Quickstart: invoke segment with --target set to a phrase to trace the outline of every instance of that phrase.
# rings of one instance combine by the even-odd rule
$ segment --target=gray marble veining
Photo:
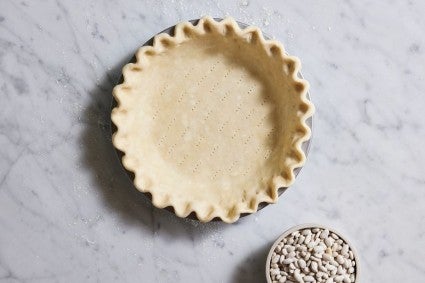
[[[318,222],[341,230],[355,245],[360,255],[362,282],[422,282],[425,275],[425,146],[425,122],[423,116],[425,101],[425,22],[423,1],[301,1],[295,2],[242,0],[238,1],[27,1],[5,1],[0,2],[0,88],[2,109],[0,113],[0,282],[264,282],[264,264],[268,247],[281,232],[293,225],[305,222]],[[109,114],[112,88],[120,76],[120,70],[139,46],[157,32],[182,20],[197,18],[207,14],[220,17],[230,15],[243,22],[260,26],[265,32],[282,41],[288,52],[301,58],[304,77],[310,81],[312,98],[317,108],[313,144],[307,164],[294,185],[281,198],[280,202],[232,225],[217,223],[202,224],[177,218],[167,212],[156,209],[134,189],[118,163],[110,141]]]

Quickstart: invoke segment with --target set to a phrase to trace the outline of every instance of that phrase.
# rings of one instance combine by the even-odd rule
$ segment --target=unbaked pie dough
[[[199,220],[207,222],[217,217],[228,223],[236,221],[242,213],[252,213],[256,211],[260,202],[274,203],[278,200],[278,188],[291,186],[295,178],[292,170],[303,165],[306,157],[300,145],[310,137],[310,130],[305,121],[313,114],[313,106],[306,98],[308,83],[297,76],[300,64],[297,58],[286,55],[281,44],[271,40],[265,40],[257,27],[249,27],[241,30],[231,17],[218,22],[209,17],[204,17],[196,25],[186,22],[177,25],[173,36],[164,33],[155,36],[153,46],[142,46],[136,54],[137,62],[128,64],[123,68],[124,82],[114,88],[113,93],[118,105],[112,112],[112,120],[117,127],[113,140],[114,146],[124,153],[122,162],[127,170],[134,172],[134,183],[137,189],[151,194],[153,204],[160,208],[171,206],[179,217],[185,217],[194,211]]]

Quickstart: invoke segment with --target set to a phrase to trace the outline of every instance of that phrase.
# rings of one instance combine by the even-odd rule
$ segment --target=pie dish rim
[[[305,92],[305,99],[309,107],[303,117],[303,125],[307,130],[306,137],[301,144],[301,152],[304,156],[304,159],[301,165],[292,169],[294,175],[291,182],[293,182],[305,163],[310,147],[312,138],[314,105],[312,104],[308,87],[308,83],[303,78],[300,71],[300,66],[297,66],[294,73],[299,79],[303,80],[303,83],[307,84],[307,89]],[[195,219],[204,222],[215,221],[219,220],[230,223],[237,221],[240,218],[254,213],[260,210],[269,204],[277,202],[278,197],[289,187],[278,187],[278,195],[275,202],[259,202],[257,208],[252,212],[244,213],[246,212],[238,213],[236,219],[225,219],[219,216],[215,216],[210,219],[200,218],[194,209],[188,215],[182,216],[176,213],[172,204],[165,207],[156,207],[170,211],[179,216],[185,218]],[[202,18],[188,21],[182,23],[191,23],[195,28],[201,20],[213,21],[218,24],[224,21],[232,21],[242,30],[248,27],[254,28],[243,23],[235,21],[233,18],[218,18],[204,17]],[[135,176],[131,168],[126,168],[122,161],[122,158],[126,153],[118,148],[113,141],[113,145],[117,153],[120,162],[132,181],[136,189],[146,195],[152,200],[152,191],[143,191],[137,187],[134,181]],[[145,46],[153,46],[155,39],[159,35],[167,34],[172,35],[177,24],[168,28],[154,36],[144,44],[143,44],[141,48]],[[255,27],[258,31],[262,39],[266,42],[270,42],[270,37],[263,34],[259,28]],[[116,134],[118,130],[118,126],[111,120],[111,129],[112,135]],[[117,107],[117,101],[114,95],[113,98],[112,109]],[[296,57],[290,56],[285,52],[285,56],[298,60]],[[130,62],[135,62],[137,56],[134,56]],[[123,76],[121,76],[120,82],[116,85],[120,85],[123,81]],[[111,112],[111,119],[113,115]]]

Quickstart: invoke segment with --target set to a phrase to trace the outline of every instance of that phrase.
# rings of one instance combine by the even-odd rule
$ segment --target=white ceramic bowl
[[[277,245],[286,237],[292,233],[296,231],[310,228],[311,229],[318,228],[323,229],[327,229],[331,232],[339,236],[344,242],[348,244],[350,248],[353,253],[355,262],[355,283],[359,283],[359,260],[358,255],[355,249],[351,243],[342,235],[334,229],[329,227],[317,224],[311,223],[304,224],[298,225],[287,230],[281,235],[277,239],[272,246],[269,252],[266,262],[266,275],[267,283],[272,283],[270,275],[270,270],[271,258],[274,251]]]

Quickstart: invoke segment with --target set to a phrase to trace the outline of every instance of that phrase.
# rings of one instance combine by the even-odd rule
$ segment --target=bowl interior
[[[295,226],[287,230],[277,238],[277,239],[273,244],[267,256],[265,272],[267,282],[272,283],[270,276],[270,264],[272,255],[277,245],[285,238],[293,232],[305,229],[313,228],[328,229],[332,233],[334,233],[346,243],[348,244],[350,248],[353,253],[355,262],[356,262],[355,271],[356,276],[355,283],[360,282],[358,278],[359,278],[359,264],[358,255],[355,249],[351,243],[340,233],[334,229],[323,225],[318,224],[306,223],[308,224],[303,224]]]

